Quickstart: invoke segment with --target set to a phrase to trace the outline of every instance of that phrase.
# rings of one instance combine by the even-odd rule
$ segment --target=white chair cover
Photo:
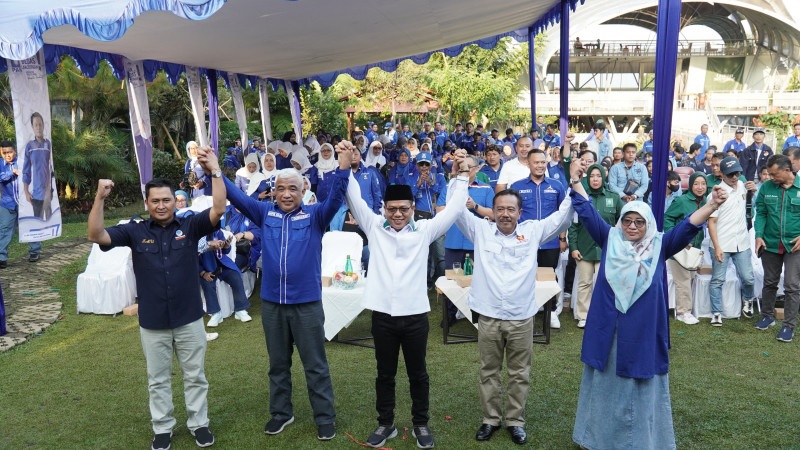
[[[363,246],[363,241],[359,234],[354,232],[330,231],[323,235],[322,241],[321,272],[322,276],[332,276],[335,272],[344,270],[347,255],[350,256],[354,272],[359,272],[361,268],[361,258]]]
[[[117,247],[105,252],[100,249],[98,244],[93,244],[85,272],[79,275],[77,279],[77,313],[116,314],[120,312],[126,307],[134,304],[137,295],[135,278],[132,265],[131,249],[127,247]]]

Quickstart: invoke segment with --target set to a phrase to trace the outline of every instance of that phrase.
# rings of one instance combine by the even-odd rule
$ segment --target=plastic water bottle
[[[468,252],[465,257],[464,263],[463,267],[464,275],[472,275],[473,273],[473,262]]]

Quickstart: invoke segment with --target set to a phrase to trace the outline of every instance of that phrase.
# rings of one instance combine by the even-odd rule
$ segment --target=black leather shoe
[[[511,439],[515,444],[522,445],[527,442],[527,435],[523,427],[519,426],[508,426],[507,429],[511,435]]]
[[[484,441],[489,440],[494,432],[501,428],[498,426],[494,426],[489,424],[483,423],[480,427],[477,432],[475,437],[477,441]]]

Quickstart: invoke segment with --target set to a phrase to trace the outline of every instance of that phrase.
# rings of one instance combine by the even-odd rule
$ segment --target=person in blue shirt
[[[491,188],[495,190],[502,166],[502,149],[496,145],[489,145],[486,150],[485,157],[485,164],[481,167],[480,172],[484,173],[488,177]]]
[[[276,203],[259,202],[238,191],[230,181],[225,180],[229,201],[262,230],[262,284],[260,288],[262,320],[269,358],[269,407],[272,418],[265,426],[265,433],[272,435],[280,433],[294,421],[291,374],[293,346],[296,346],[304,368],[314,420],[317,426],[317,439],[330,441],[335,435],[335,417],[333,391],[325,350],[324,315],[322,304],[321,271],[322,236],[344,201],[354,152],[348,148],[339,152],[339,169],[333,175],[337,178],[326,200],[310,205],[302,205],[303,177],[294,169],[282,171],[277,175],[275,185]]]
[[[800,122],[793,124],[793,129],[794,135],[787,138],[782,149],[782,152],[785,152],[786,149],[790,147],[800,147]]]
[[[450,139],[457,148],[460,144],[464,136],[463,128],[462,124],[459,122],[455,124],[455,130],[450,135]]]
[[[519,193],[522,199],[522,212],[520,218],[520,222],[528,220],[541,220],[558,210],[559,206],[566,196],[566,188],[561,182],[545,176],[547,166],[546,155],[542,150],[535,148],[528,153],[527,158],[530,176],[511,184],[511,188]],[[560,253],[567,248],[565,231],[560,236],[550,241],[541,243],[537,255],[539,267],[550,267],[555,269],[558,264]],[[554,312],[551,316],[551,327],[560,328],[560,323],[557,312],[561,309],[561,305],[554,305]]]
[[[180,186],[184,189],[191,190],[191,194],[192,198],[208,195],[211,195],[211,180],[204,172],[201,166],[198,162],[197,154],[198,146],[197,142],[193,141],[189,141],[186,145],[186,150],[188,158],[184,168],[184,174],[186,182]]]
[[[0,151],[2,155],[2,166],[0,170],[0,185],[2,192],[0,199],[0,269],[6,269],[8,262],[8,247],[13,237],[17,224],[18,213],[19,183],[18,178],[21,172],[18,167],[16,149],[11,141],[5,140],[0,143]],[[33,262],[38,261],[42,246],[40,242],[29,242],[29,260]]]
[[[434,217],[438,211],[444,207],[447,193],[447,183],[443,175],[432,170],[432,158],[429,152],[420,152],[416,158],[417,171],[410,179],[411,190],[414,197],[414,220],[429,219]],[[445,274],[444,236],[440,236],[430,244],[428,266],[428,287],[432,286],[436,279]]]
[[[701,133],[694,138],[694,143],[700,144],[700,152],[698,157],[702,160],[705,156],[705,154],[710,144],[710,138],[707,133],[708,133],[708,125],[704,123],[701,127]]]
[[[388,139],[388,142],[391,142],[396,144],[398,138],[398,134],[395,130],[391,122],[386,122],[384,128],[385,131],[383,135],[384,136]]]
[[[469,181],[467,207],[476,217],[494,219],[492,208],[494,197],[494,187],[475,179],[479,171],[479,160],[473,156],[469,156],[466,160],[469,166]],[[460,230],[457,226],[453,225],[446,233],[444,242],[445,252],[445,268],[452,268],[455,262],[464,262],[467,253],[471,253],[474,259],[474,244]],[[448,315],[447,320],[451,326],[456,320],[455,316],[457,308],[448,301]],[[496,155],[499,161],[499,147],[491,145],[492,153]]]
[[[632,143],[626,143],[623,147],[623,161],[612,166],[609,171],[608,188],[618,194],[625,203],[637,200],[641,200],[648,189],[649,185],[649,179],[647,168],[642,163],[635,161],[637,150],[636,145]]]
[[[46,221],[52,216],[52,202],[54,191],[53,152],[51,140],[44,138],[44,119],[40,113],[34,112],[30,119],[35,138],[25,145],[22,173],[22,184],[24,193],[28,203],[32,205],[34,211],[33,216]]]
[[[201,286],[206,302],[206,312],[212,315],[207,324],[208,327],[216,327],[222,322],[223,318],[217,292],[217,280],[221,280],[230,286],[234,301],[235,318],[243,322],[248,322],[252,320],[247,311],[250,306],[250,302],[246,294],[241,272],[235,263],[228,255],[231,245],[231,240],[227,239],[222,230],[216,230],[199,242],[198,250],[200,262],[199,274]]]
[[[556,129],[555,124],[548,124],[546,127],[546,133],[541,137],[545,142],[546,147],[561,147],[561,140],[559,135],[555,133]]]
[[[651,154],[652,156],[654,145],[653,134],[653,130],[651,130],[648,134],[648,140],[646,140],[643,144],[642,151],[645,153]]]
[[[444,130],[443,124],[438,121],[434,123],[435,143],[439,150],[440,149],[444,149],[445,143],[446,140],[450,138],[446,130]]]
[[[383,192],[381,176],[379,172],[373,166],[364,166],[361,156],[359,152],[355,152],[352,158],[351,169],[354,179],[358,182],[362,195],[368,206],[377,214],[379,214],[383,199]]]
[[[413,135],[413,134],[410,130],[409,124],[408,126],[407,124],[402,126],[402,133],[399,134],[407,139],[410,139]],[[398,146],[399,145],[401,143],[397,142]]]
[[[517,139],[512,128],[507,128],[505,131],[505,137],[502,139],[503,143],[507,143],[514,147],[516,143]]]
[[[765,165],[767,161],[774,153],[770,146],[764,143],[765,133],[764,128],[757,128],[753,134],[753,138],[754,142],[739,153],[738,158],[743,169],[742,174],[747,181],[753,181],[760,168]]]
[[[372,122],[368,122],[368,129],[364,135],[366,140],[365,145],[367,148],[373,141],[377,140],[379,136],[377,124]]]
[[[722,148],[722,152],[726,152],[730,150],[736,150],[737,154],[744,150],[747,146],[747,144],[743,142],[744,128],[737,128],[734,139],[727,142],[725,144]]]
[[[412,160],[410,152],[407,148],[400,148],[396,163],[389,169],[388,184],[405,184],[410,186],[412,183],[412,179],[417,170]]]
[[[472,136],[472,140],[469,142],[464,141],[462,148],[466,149],[470,155],[483,155],[486,149],[486,145],[482,139],[482,135],[478,132],[474,132]]]

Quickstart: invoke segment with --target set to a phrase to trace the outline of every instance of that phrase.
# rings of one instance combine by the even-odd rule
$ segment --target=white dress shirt
[[[359,185],[352,176],[347,190],[347,202],[351,212],[360,227],[368,237],[370,250],[369,263],[369,274],[367,278],[363,302],[365,308],[395,316],[404,316],[430,312],[430,305],[427,293],[427,264],[430,244],[452,226],[461,209],[466,209],[468,177],[460,177],[451,181],[448,187],[448,204],[458,207],[447,206],[432,219],[413,221],[399,231],[393,229],[384,216],[374,213],[362,198]]]
[[[496,224],[476,217],[464,207],[456,222],[457,226],[474,244],[475,261],[471,288],[468,299],[468,304],[471,309],[482,315],[501,320],[524,320],[533,316],[537,311],[535,296],[536,273],[538,265],[537,251],[541,242],[547,242],[566,230],[572,222],[574,212],[571,199],[567,196],[560,205],[558,211],[541,220],[528,220],[518,224],[514,233],[509,236],[503,235],[497,228]]]
[[[710,216],[717,219],[717,241],[723,252],[730,253],[738,252],[746,250],[750,248],[750,241],[746,221],[746,199],[747,191],[743,182],[738,180],[736,188],[732,188],[723,181],[720,185],[728,194],[728,199]],[[707,201],[711,201],[711,194],[709,194]],[[714,247],[712,242],[710,247]]]

